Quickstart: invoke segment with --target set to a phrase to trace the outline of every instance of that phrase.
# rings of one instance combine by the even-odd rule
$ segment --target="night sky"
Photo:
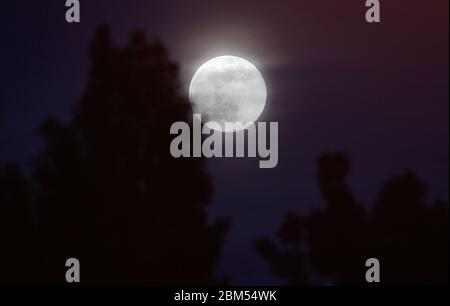
[[[235,284],[277,284],[265,262],[253,249],[252,241],[258,237],[272,236],[287,210],[306,214],[311,208],[321,206],[322,202],[316,183],[315,160],[323,152],[345,150],[353,160],[350,182],[358,198],[365,203],[373,203],[379,186],[392,175],[411,169],[428,184],[431,197],[441,197],[448,200],[449,171],[448,0],[410,0],[382,1],[381,24],[368,24],[365,20],[364,0],[270,1],[138,1],[81,1],[81,24],[68,24],[65,20],[65,1],[44,1],[8,1],[1,4],[0,95],[0,163],[19,162],[26,172],[31,160],[44,146],[36,131],[37,127],[47,116],[69,121],[73,107],[85,89],[89,69],[88,46],[99,24],[109,24],[116,42],[123,44],[133,29],[144,29],[149,39],[159,38],[167,45],[172,58],[181,65],[181,88],[186,95],[190,79],[200,64],[218,55],[230,54],[246,58],[259,68],[265,79],[268,90],[268,99],[261,121],[279,121],[279,163],[275,169],[259,169],[257,159],[209,159],[209,171],[214,177],[214,191],[211,216],[231,216],[232,222],[221,257],[219,272],[229,275]]]

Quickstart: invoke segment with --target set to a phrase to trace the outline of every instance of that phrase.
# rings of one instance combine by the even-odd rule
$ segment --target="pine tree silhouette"
[[[34,160],[32,180],[36,191],[31,197],[26,183],[15,169],[4,169],[0,173],[1,242],[8,252],[3,252],[0,259],[10,267],[7,273],[1,272],[1,282],[14,283],[13,273],[19,266],[39,267],[27,275],[20,273],[16,277],[31,281],[34,274],[39,284],[65,284],[66,259],[73,257],[81,262],[81,284],[96,285],[198,285],[215,284],[218,280],[214,273],[223,237],[228,225],[227,219],[208,220],[207,210],[212,192],[211,177],[207,174],[204,158],[178,159],[172,157],[169,150],[173,136],[169,132],[171,124],[176,121],[190,122],[191,114],[190,105],[180,93],[178,83],[178,67],[169,58],[167,50],[159,41],[148,43],[143,31],[136,31],[124,48],[112,43],[107,26],[101,26],[90,48],[91,66],[87,88],[80,101],[70,122],[66,124],[50,118],[39,129],[47,143],[45,150]],[[37,229],[31,230],[30,211],[26,206],[32,198]],[[20,256],[34,255],[25,261]],[[34,232],[34,242],[27,236]]]

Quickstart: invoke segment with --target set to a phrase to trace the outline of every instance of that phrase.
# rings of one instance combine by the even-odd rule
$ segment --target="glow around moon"
[[[250,62],[239,57],[231,56],[221,56],[212,59],[202,65],[195,73],[190,84],[189,91],[189,98],[193,107],[194,113],[199,113],[206,122],[211,121],[219,123],[222,127],[222,131],[229,132],[235,131],[226,129],[223,122],[243,122],[242,130],[258,119],[262,112],[266,103],[267,91],[263,77],[256,67]],[[211,128],[215,130],[216,126],[207,124]]]

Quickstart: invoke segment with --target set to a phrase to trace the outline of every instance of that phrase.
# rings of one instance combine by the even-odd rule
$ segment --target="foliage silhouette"
[[[50,119],[42,124],[40,131],[47,141],[46,149],[34,160],[31,180],[26,179],[16,166],[6,166],[0,169],[0,284],[65,284],[66,258],[73,257],[80,259],[82,285],[195,285],[218,284],[214,272],[223,239],[228,227],[228,220],[220,219],[210,222],[206,211],[213,191],[203,158],[177,159],[171,157],[169,127],[175,121],[191,121],[190,104],[178,92],[178,68],[169,58],[165,47],[158,41],[148,43],[142,30],[133,33],[129,42],[122,48],[112,42],[107,27],[101,27],[91,45],[91,69],[87,87],[69,124]],[[448,284],[448,204],[440,200],[429,206],[425,203],[426,187],[411,172],[392,178],[382,187],[374,207],[370,210],[356,200],[346,180],[350,170],[349,159],[344,153],[322,155],[318,160],[318,183],[326,205],[324,209],[315,211],[306,216],[287,214],[277,234],[283,248],[268,238],[256,241],[256,249],[269,263],[274,273],[293,285],[313,284],[310,270],[321,276],[331,278],[337,285],[365,284],[365,259],[372,257],[380,258],[382,284]]]
[[[0,169],[0,284],[18,285],[31,283],[32,271],[32,265],[28,266],[30,254],[32,254],[33,248],[32,226],[33,226],[30,209],[31,191],[31,187],[29,183],[16,166],[12,165],[8,165]]]
[[[170,125],[176,121],[190,122],[191,114],[190,104],[179,94],[177,65],[170,61],[167,51],[159,41],[148,43],[143,31],[136,31],[124,47],[113,45],[107,26],[101,26],[90,48],[91,68],[86,91],[78,104],[71,122],[67,124],[50,119],[42,124],[40,131],[47,141],[46,149],[33,161],[32,181],[36,188],[34,199],[36,222],[34,253],[38,270],[31,273],[38,276],[37,282],[47,284],[65,283],[65,260],[73,256],[81,261],[81,284],[96,285],[204,285],[217,283],[214,271],[223,237],[227,230],[228,220],[220,219],[212,222],[208,219],[207,210],[212,190],[211,177],[207,174],[204,159],[175,159],[170,155],[169,146],[172,137],[169,133]],[[24,205],[27,200],[25,191],[17,190],[27,185],[18,183],[21,179],[16,171],[6,169],[1,172],[2,199],[1,210],[9,210],[1,215],[15,222],[27,215]],[[29,226],[11,225],[8,221],[2,226],[24,230]],[[8,264],[15,266],[30,262],[12,259]],[[13,241],[23,240],[15,234],[10,236]],[[8,282],[9,276],[1,275],[2,282]],[[19,251],[13,250],[11,257]]]
[[[346,181],[350,169],[349,158],[344,153],[336,153],[322,155],[318,160],[318,183],[326,205],[324,209],[315,211],[306,216],[287,215],[278,234],[284,249],[268,239],[256,240],[256,249],[269,263],[275,275],[282,277],[291,285],[313,284],[312,276],[305,267],[310,266],[314,272],[320,276],[330,278],[338,285],[362,285],[367,284],[365,280],[365,261],[372,257],[379,259],[381,264],[381,285],[437,285],[448,284],[449,227],[448,218],[448,204],[442,201],[437,201],[432,205],[427,205],[425,201],[426,187],[410,172],[394,177],[383,185],[373,209],[369,210],[355,199]]]

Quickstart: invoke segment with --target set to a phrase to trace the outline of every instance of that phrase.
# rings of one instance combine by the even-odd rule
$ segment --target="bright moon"
[[[219,123],[222,127],[222,131],[229,132],[235,131],[232,129],[226,129],[223,122],[243,122],[242,130],[246,128],[260,117],[265,105],[267,94],[266,86],[263,77],[256,67],[248,61],[236,56],[221,56],[212,59],[202,65],[195,73],[190,84],[189,91],[189,98],[193,106],[194,113],[201,114],[205,120]],[[213,130],[216,126],[206,124]]]

